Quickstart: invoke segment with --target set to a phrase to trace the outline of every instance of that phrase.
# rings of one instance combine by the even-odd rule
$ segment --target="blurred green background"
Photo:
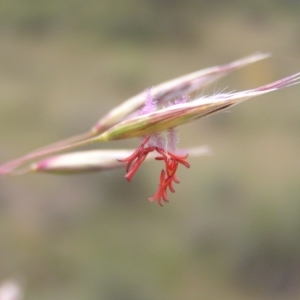
[[[161,165],[145,164],[130,185],[123,179],[125,170],[72,176],[34,175],[0,179],[0,281],[16,277],[24,288],[25,299],[37,300],[58,299],[107,299],[111,300],[190,299],[300,299],[300,122],[299,85],[257,98],[231,109],[229,113],[220,113],[180,128],[180,147],[209,145],[213,153],[210,157],[190,158],[191,169],[180,169],[181,183],[163,208],[147,200],[156,190]],[[4,162],[39,147],[87,130],[111,108],[148,87],[202,68],[226,63],[257,51],[273,52],[271,58],[240,70],[199,93],[207,94],[227,87],[226,91],[250,89],[300,71],[300,1],[274,1],[142,0],[88,0],[66,1],[8,0],[0,3],[0,161]],[[95,145],[104,148],[137,147],[139,139]]]

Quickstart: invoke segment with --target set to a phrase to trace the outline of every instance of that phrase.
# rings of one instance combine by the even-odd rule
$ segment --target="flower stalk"
[[[268,57],[268,54],[255,54],[225,65],[211,68],[195,72],[161,84],[131,98],[112,110],[95,124],[89,132],[39,149],[10,162],[0,166],[0,175],[29,173],[34,172],[45,172],[65,174],[92,171],[99,171],[117,168],[125,164],[126,173],[125,178],[130,183],[144,161],[152,158],[164,164],[159,176],[159,182],[157,190],[153,196],[149,198],[150,202],[157,201],[160,206],[165,202],[169,202],[168,193],[175,193],[174,185],[180,182],[177,175],[179,164],[190,169],[190,165],[187,159],[189,154],[198,155],[203,153],[199,149],[183,152],[177,149],[178,139],[176,129],[177,127],[223,110],[249,99],[258,96],[300,83],[300,73],[284,78],[258,88],[234,93],[219,93],[211,96],[199,97],[193,100],[190,94],[210,83],[226,75],[230,72],[249,64]],[[135,150],[101,150],[85,151],[52,156],[32,164],[28,168],[18,171],[19,166],[33,159],[97,142],[104,142],[132,138],[137,137],[142,139],[140,146]]]

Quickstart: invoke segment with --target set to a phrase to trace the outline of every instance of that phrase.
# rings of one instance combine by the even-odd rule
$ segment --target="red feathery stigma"
[[[149,199],[152,203],[156,198],[158,202],[162,207],[162,201],[168,202],[167,193],[168,188],[172,193],[176,192],[173,186],[173,182],[179,183],[179,179],[177,178],[176,173],[178,167],[178,163],[182,164],[188,168],[190,167],[189,163],[185,159],[187,158],[188,154],[184,156],[179,156],[175,154],[165,150],[161,148],[156,147],[156,151],[162,155],[157,157],[156,156],[156,160],[164,160],[165,164],[165,171],[163,169],[160,177],[160,181],[158,189],[155,195]]]
[[[174,194],[175,190],[173,186],[173,182],[178,184],[180,182],[176,175],[176,172],[178,168],[178,164],[181,164],[188,168],[191,166],[186,160],[188,154],[181,156],[175,154],[165,150],[163,148],[155,146],[151,146],[145,147],[150,138],[149,135],[142,143],[140,147],[131,155],[127,158],[118,160],[120,162],[126,162],[126,173],[125,177],[129,183],[138,169],[149,153],[155,151],[161,154],[154,159],[164,161],[165,165],[165,169],[161,170],[160,179],[158,190],[153,197],[149,198],[150,203],[156,199],[161,207],[163,201],[168,202],[167,193],[168,190]]]
[[[126,173],[125,177],[129,183],[130,182],[135,174],[139,167],[146,158],[149,153],[155,150],[154,146],[147,147],[145,148],[146,143],[149,141],[150,137],[149,135],[142,143],[140,147],[135,151],[134,150],[133,154],[128,157],[124,159],[120,159],[117,161],[122,162],[127,162],[126,166],[126,170],[127,174]],[[134,165],[131,167],[132,163]]]

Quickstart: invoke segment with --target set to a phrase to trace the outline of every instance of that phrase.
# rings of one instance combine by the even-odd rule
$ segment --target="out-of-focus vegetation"
[[[160,168],[151,164],[145,165],[130,185],[123,179],[124,170],[67,177],[34,175],[14,178],[2,178],[0,182],[0,280],[13,277],[24,283],[26,299],[131,299],[297,299],[300,295],[300,171],[299,167],[300,89],[296,86],[249,102],[230,110],[180,128],[181,146],[210,145],[214,155],[206,158],[190,158],[191,169],[180,172],[181,183],[163,209],[154,203],[148,203],[147,198],[156,188]],[[46,144],[85,131],[113,106],[148,87],[166,80],[206,67],[227,62],[257,51],[272,51],[273,58],[239,71],[198,94],[212,93],[227,87],[227,91],[252,88],[300,71],[299,1],[230,1],[222,3],[215,1],[133,1],[57,1],[10,0],[2,2],[0,13],[0,109],[1,163]],[[130,140],[94,146],[99,147],[135,147],[140,141]]]

